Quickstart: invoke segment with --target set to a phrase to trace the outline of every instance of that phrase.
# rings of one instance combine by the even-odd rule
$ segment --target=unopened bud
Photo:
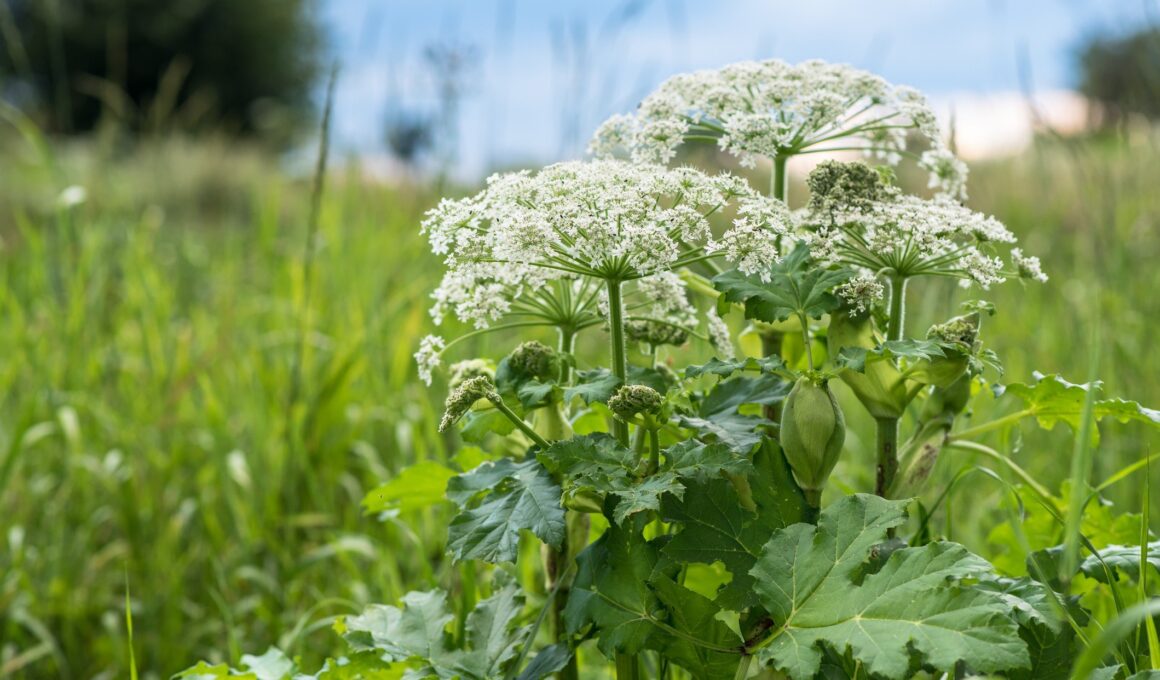
[[[624,385],[617,389],[608,402],[609,409],[619,418],[623,420],[632,420],[637,414],[654,415],[659,413],[663,404],[663,396],[653,388],[642,385]]]
[[[821,492],[841,453],[846,433],[844,415],[833,393],[825,381],[819,383],[808,377],[798,379],[785,402],[782,415],[780,443],[793,472],[794,477],[809,502],[816,507],[820,500]]]
[[[448,386],[453,390],[471,378],[484,376],[494,380],[495,371],[491,361],[483,359],[471,359],[458,362],[450,366]]]
[[[529,341],[519,345],[508,357],[508,364],[515,373],[528,377],[543,380],[550,379],[558,377],[560,370],[560,358],[556,351],[544,344],[537,341]]]
[[[670,345],[677,346],[682,345],[688,340],[688,331],[675,325],[649,320],[630,320],[625,323],[625,333],[629,340],[637,342],[643,342],[653,346]]]
[[[469,411],[475,403],[481,399],[498,398],[493,382],[488,376],[478,376],[465,381],[450,393],[445,402],[445,412],[439,427],[440,432],[445,431],[451,427]]]

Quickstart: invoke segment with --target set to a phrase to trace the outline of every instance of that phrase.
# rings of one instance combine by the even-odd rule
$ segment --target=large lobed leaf
[[[1074,430],[1079,431],[1085,403],[1089,390],[1098,393],[1102,390],[1102,383],[1098,381],[1080,384],[1070,382],[1057,374],[1045,375],[1035,371],[1033,384],[1015,383],[995,387],[996,395],[1012,394],[1024,402],[1041,427],[1051,429],[1059,422],[1064,422]],[[1143,407],[1138,403],[1117,398],[1107,399],[1093,399],[1093,419],[1098,420],[1109,418],[1124,423],[1136,421],[1160,428],[1160,411]],[[1091,430],[1092,444],[1098,443],[1099,431],[1094,426]]]
[[[660,510],[662,498],[667,494],[678,497],[684,496],[687,480],[705,480],[725,474],[745,474],[751,467],[749,461],[724,444],[707,444],[693,440],[681,442],[663,451],[659,469],[649,476],[642,475],[642,464],[635,454],[605,433],[595,433],[555,443],[537,456],[545,468],[565,479],[568,493],[590,492],[617,499],[612,515],[615,522],[621,524],[637,513]]]
[[[451,478],[446,494],[464,510],[452,522],[449,529],[449,548],[457,560],[478,559],[494,563],[515,560],[518,551],[520,532],[528,529],[548,545],[559,546],[565,535],[564,509],[561,505],[561,490],[541,464],[533,459],[517,462],[506,458],[493,462],[486,462],[470,472]]]
[[[345,619],[346,639],[352,648],[360,652],[376,652],[386,662],[410,662],[411,667],[404,677],[473,680],[487,680],[505,676],[517,662],[521,645],[528,640],[529,628],[518,624],[525,600],[515,585],[507,585],[477,604],[466,620],[466,641],[462,647],[454,648],[446,629],[453,618],[447,607],[446,593],[438,591],[408,593],[403,599],[403,608],[373,604],[362,615]],[[528,666],[520,677],[524,680],[538,680],[559,669],[568,659],[567,652],[554,646],[544,649]]]
[[[1030,666],[1027,648],[1009,611],[1009,606],[997,593],[961,584],[960,580],[986,574],[991,566],[959,545],[944,542],[896,550],[876,573],[863,573],[875,547],[887,539],[889,530],[905,521],[905,501],[887,501],[875,496],[856,495],[844,498],[822,512],[817,526],[799,523],[777,532],[764,547],[761,558],[751,571],[759,601],[771,614],[778,628],[758,656],[796,680],[812,678],[820,671],[823,644],[860,662],[869,674],[886,678],[905,678],[914,660],[940,671],[951,671],[963,660],[975,671],[992,672]]]
[[[665,556],[679,563],[712,563],[720,561],[732,575],[732,580],[721,588],[715,601],[723,608],[740,611],[757,604],[751,571],[772,532],[802,521],[805,505],[804,498],[793,482],[788,466],[776,445],[769,441],[755,453],[753,474],[736,480],[709,479],[697,484],[690,484],[682,498],[668,497],[661,505],[664,520],[676,524],[681,528],[663,548]]]

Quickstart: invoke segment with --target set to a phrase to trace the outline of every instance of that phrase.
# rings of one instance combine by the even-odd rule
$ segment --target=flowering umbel
[[[513,310],[514,301],[554,280],[577,277],[629,281],[668,271],[692,262],[721,257],[750,273],[762,271],[778,259],[777,240],[790,231],[790,218],[784,204],[755,192],[743,181],[731,175],[709,176],[690,168],[671,168],[609,160],[553,164],[535,173],[521,172],[491,176],[484,192],[460,201],[445,200],[427,215],[422,227],[435,253],[443,256],[448,271],[435,295],[434,315],[438,320],[449,310],[482,328]],[[731,221],[719,238],[714,235],[708,217],[715,213],[731,214]]]
[[[1015,236],[995,218],[973,211],[947,196],[928,199],[902,194],[894,187],[882,183],[880,175],[861,162],[845,163],[826,161],[811,172],[808,182],[815,191],[806,210],[798,216],[806,232],[812,254],[823,263],[849,265],[872,275],[883,274],[905,278],[927,275],[957,278],[965,288],[975,284],[984,289],[1004,281],[1010,275],[1038,278],[1043,276],[1037,258],[1026,258],[1017,248],[1010,251],[1014,267],[1009,266],[996,254],[999,248],[1016,242]],[[853,286],[839,292],[848,299],[865,301],[881,295],[866,286],[864,277],[856,290]]]
[[[739,159],[742,166],[754,167],[758,158],[776,158],[831,148],[856,149],[896,165],[904,153],[916,157],[919,165],[930,172],[930,186],[958,198],[965,195],[967,168],[943,143],[935,115],[919,92],[905,86],[896,86],[871,73],[843,65],[814,60],[794,65],[778,60],[738,62],[716,70],[705,70],[674,76],[644,99],[635,114],[613,116],[598,129],[589,149],[600,158],[625,148],[637,162],[667,163],[674,157],[678,147],[687,140],[710,140]],[[908,135],[914,133],[929,149],[920,155],[907,151]]]

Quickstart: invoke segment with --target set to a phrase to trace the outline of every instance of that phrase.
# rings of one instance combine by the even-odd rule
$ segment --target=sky
[[[1024,90],[1033,90],[1043,111],[1066,128],[1078,115],[1079,100],[1074,97],[1076,53],[1086,36],[1125,32],[1160,19],[1159,0],[322,0],[323,17],[342,71],[336,100],[335,135],[343,149],[367,157],[384,156],[386,120],[435,115],[439,108],[437,81],[423,53],[430,47],[454,48],[467,56],[456,124],[452,128],[453,174],[467,179],[494,169],[579,157],[594,127],[611,114],[631,111],[643,96],[671,74],[752,59],[778,58],[793,62],[814,58],[851,64],[926,92],[943,117],[953,114],[969,155],[982,156],[1017,147],[1030,133]]]

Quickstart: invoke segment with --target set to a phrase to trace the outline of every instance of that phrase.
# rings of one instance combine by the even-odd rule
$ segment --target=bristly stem
[[[892,487],[899,468],[898,456],[899,418],[893,417],[877,417],[877,449],[876,494],[885,497]],[[905,310],[906,278],[895,274],[890,277],[890,313],[888,321],[887,341],[896,341],[902,338],[905,322]]]
[[[623,321],[623,309],[621,293],[621,280],[607,280],[612,371],[622,385],[628,384],[627,375],[627,362]],[[617,419],[613,419],[612,427],[613,435],[622,445],[627,447],[629,443],[629,433],[627,424]]]
[[[809,370],[813,371],[815,367],[812,351],[808,320],[804,314],[798,315],[801,326],[803,339]]]

